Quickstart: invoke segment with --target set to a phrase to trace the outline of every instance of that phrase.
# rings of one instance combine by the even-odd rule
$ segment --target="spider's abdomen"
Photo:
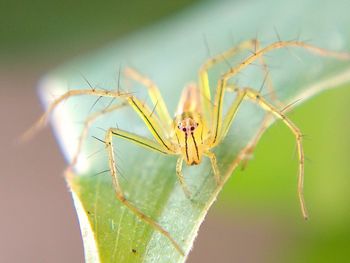
[[[196,84],[193,83],[186,85],[182,92],[178,105],[176,113],[176,116],[182,115],[184,113],[196,113],[201,114],[202,112],[201,102],[200,93],[199,89]]]

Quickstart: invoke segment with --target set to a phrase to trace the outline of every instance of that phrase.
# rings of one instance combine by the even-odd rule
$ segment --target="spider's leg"
[[[129,94],[120,92],[105,90],[97,89],[83,89],[79,90],[71,90],[66,92],[54,100],[49,106],[45,113],[26,131],[21,137],[22,140],[26,140],[30,138],[32,136],[39,130],[44,127],[47,123],[48,118],[53,111],[60,103],[69,98],[72,97],[84,95],[89,95],[101,97],[126,98],[125,97],[129,96]]]
[[[249,144],[242,149],[240,151],[237,155],[235,159],[229,164],[222,177],[219,185],[218,186],[212,193],[208,200],[207,207],[208,207],[217,199],[217,195],[222,191],[223,187],[237,167],[238,167],[242,160],[244,160],[246,153],[248,147],[250,143],[247,143]],[[256,139],[255,136],[253,139],[252,137],[252,141]]]
[[[256,44],[256,40],[250,40],[241,43],[238,45],[228,50],[209,59],[200,67],[199,75],[201,98],[204,112],[207,113],[211,112],[211,95],[209,81],[208,71],[215,65],[222,62],[238,53],[247,49],[253,48]],[[208,119],[212,116],[204,116]]]
[[[255,59],[260,58],[264,70],[266,75],[267,85],[269,92],[270,99],[276,103],[280,106],[283,105],[277,99],[272,83],[268,68],[263,58],[264,54],[278,48],[289,47],[289,46],[303,48],[310,52],[323,56],[328,57],[332,57],[343,60],[350,60],[350,54],[343,52],[336,52],[324,49],[301,42],[295,41],[289,41],[284,42],[280,41],[272,44],[258,51],[254,52],[254,54],[248,58],[235,68],[232,69],[224,75],[227,79],[235,75],[245,67],[254,61]],[[265,119],[263,121],[255,139],[256,140],[251,141],[246,151],[247,157],[252,154],[260,137],[269,125],[271,123],[272,119],[270,115],[266,115]],[[243,167],[247,165],[248,158],[243,162]]]
[[[209,151],[207,151],[204,153],[210,160],[211,164],[214,175],[217,185],[219,185],[221,181],[221,179],[220,172],[218,168],[217,161],[216,157],[214,153]]]
[[[183,161],[184,160],[182,156],[180,156],[177,161],[176,166],[176,173],[179,181],[184,192],[186,196],[190,199],[191,195],[191,194],[188,187],[185,182],[184,177],[182,173]]]
[[[248,144],[245,148],[245,157],[242,163],[242,169],[245,169],[249,160],[250,160],[256,147],[256,146],[265,130],[269,127],[273,120],[273,117],[271,113],[267,113],[267,114],[263,120],[261,125],[258,131],[255,136]],[[283,113],[286,111],[284,110],[279,111]]]
[[[270,125],[272,120],[273,120],[273,115],[272,117],[271,113],[267,113],[264,118],[258,131],[257,134],[254,139],[250,141],[246,148],[245,152],[245,156],[243,161],[242,164],[242,170],[245,169],[248,163],[251,159],[253,155],[253,153],[261,137],[264,132],[269,126]],[[272,82],[268,68],[264,60],[262,58],[261,62],[266,75],[265,74],[265,79],[267,82],[267,88],[268,86],[270,100],[272,101],[279,106],[283,105],[282,104],[277,98],[276,94],[274,90]],[[231,124],[232,123],[224,123],[223,126],[225,127],[222,132],[221,137],[225,137]],[[236,91],[236,87],[237,86],[228,84],[226,88],[226,90],[231,91],[229,92],[234,92]],[[226,117],[228,116],[224,117],[224,122],[227,122],[229,120],[233,121],[234,117]],[[235,101],[233,104],[236,103]]]
[[[271,113],[267,113],[255,137],[252,141],[250,141],[246,148],[245,152],[245,156],[243,161],[242,164],[242,169],[245,169],[248,163],[248,162],[252,157],[257,144],[265,130],[267,129],[273,118],[271,115]],[[266,81],[268,93],[268,95],[275,105],[282,106],[282,103],[278,100],[277,95],[273,86],[272,79],[270,73],[270,71],[265,60],[263,56],[261,56],[259,60],[262,66],[262,68],[265,74],[265,77],[262,84],[261,89],[262,89]],[[260,49],[260,45],[259,41],[256,41],[256,45],[254,50],[254,54]],[[228,131],[226,131],[225,136],[227,132]]]
[[[138,114],[144,122],[158,143],[164,147],[167,151],[174,151],[174,147],[172,143],[167,138],[169,131],[170,130],[164,130],[164,129],[159,122],[153,115],[152,117],[152,110],[141,102],[140,100],[135,97],[131,95],[130,96],[126,98],[128,102]]]
[[[228,78],[226,78],[226,74],[231,71],[231,69],[219,79],[214,100],[213,113],[211,117],[212,123],[212,143],[214,146],[219,143],[218,137],[220,137],[222,121],[222,105],[226,88],[229,89],[235,90],[234,85],[227,83]],[[249,41],[244,42],[237,46],[206,62],[202,67],[204,70],[201,74],[208,84],[208,75],[206,70],[211,67],[216,63],[221,62],[228,57],[236,54],[241,51],[251,48],[254,48],[255,51],[252,53],[256,54],[259,44],[258,40],[253,39]],[[273,91],[272,84],[269,71],[264,59],[261,55],[260,57],[260,62],[262,65],[268,82],[269,90]],[[201,84],[205,84],[204,80]],[[272,96],[275,92],[271,92]]]
[[[271,104],[263,98],[261,96],[258,92],[253,89],[249,88],[242,89],[236,89],[237,93],[237,97],[235,102],[232,105],[228,112],[224,121],[223,127],[223,131],[228,130],[236,113],[244,98],[245,99],[249,99],[257,104],[266,111],[281,119],[290,129],[296,137],[297,148],[299,159],[298,187],[298,195],[301,207],[302,213],[305,219],[308,217],[303,195],[304,169],[304,154],[302,144],[302,138],[303,136],[299,128],[276,107]],[[221,136],[220,140],[223,138]]]
[[[164,146],[170,151],[173,145],[165,139],[165,133],[164,128],[160,125],[158,120],[152,116],[152,111],[138,99],[129,93],[114,91],[95,89],[84,89],[82,90],[71,90],[65,93],[56,99],[52,102],[47,110],[40,118],[22,137],[22,138],[26,139],[46,124],[48,117],[53,110],[63,101],[69,98],[74,96],[85,95],[91,95],[101,97],[106,97],[119,98],[127,101],[134,109],[145,123],[157,141]]]
[[[243,170],[247,167],[248,161],[252,159],[253,155],[253,153],[262,135],[269,126],[271,123],[273,119],[273,115],[272,117],[270,112],[270,114],[268,113],[264,118],[260,127],[253,140],[250,141],[247,146],[245,151],[245,155],[244,159],[242,163],[242,170]]]
[[[332,57],[336,59],[343,60],[350,60],[350,53],[344,52],[338,52],[325,49],[315,46],[299,41],[280,41],[271,44],[257,51],[242,62],[238,65],[232,68],[223,75],[223,77],[226,81],[232,77],[252,63],[257,59],[261,58],[262,56],[271,51],[282,48],[292,47],[296,47],[305,49],[305,50],[320,56],[328,57]]]
[[[245,50],[250,49],[254,55],[260,46],[260,42],[256,39],[251,40],[245,41],[241,43],[237,46],[233,47],[230,49],[207,60],[201,67],[199,73],[200,83],[202,98],[204,109],[209,113],[211,108],[210,109],[211,96],[209,86],[209,82],[208,71],[215,65],[222,62],[239,53]],[[273,88],[271,79],[267,65],[262,55],[259,60],[259,61],[266,76],[267,86],[271,99],[277,100],[277,98]]]
[[[122,130],[117,128],[110,128],[107,133],[106,137],[107,141],[106,140],[106,144],[109,139],[110,143],[111,141],[112,136],[120,137],[133,142],[139,145],[158,152],[164,154],[175,154],[174,152],[170,151],[162,145],[158,144],[154,141],[145,137],[140,136],[127,131]],[[109,147],[109,145],[106,146]]]
[[[84,125],[81,133],[78,139],[78,144],[76,152],[73,157],[71,162],[67,169],[72,169],[77,162],[79,154],[80,154],[84,140],[85,140],[88,134],[88,131],[91,126],[96,120],[98,118],[104,115],[117,110],[123,107],[128,105],[128,103],[127,102],[123,102],[123,103],[115,105],[113,105],[100,111],[96,112],[88,117],[84,122]]]
[[[245,169],[249,161],[252,157],[254,151],[261,137],[264,132],[270,125],[273,118],[270,113],[267,113],[263,120],[261,125],[256,135],[253,140],[251,140],[244,151],[245,155],[244,159],[242,163],[242,169]],[[216,144],[223,138],[225,137],[231,124],[231,122],[234,118],[234,115],[236,111],[236,108],[231,106],[231,112],[224,117],[224,122],[223,127],[224,127],[221,134],[221,138]],[[270,98],[273,102],[279,105],[283,104],[278,101],[275,93],[273,87],[272,82],[269,76],[269,72],[266,64],[263,64],[264,68],[266,65],[266,77],[268,81],[269,93]],[[236,92],[236,86],[228,84],[226,90],[232,92]],[[238,101],[234,101],[232,105],[238,104],[240,100],[238,97]],[[264,63],[266,62],[261,62]]]
[[[166,128],[170,128],[172,121],[172,120],[169,114],[167,107],[161,94],[158,87],[156,85],[153,81],[146,77],[141,74],[134,69],[130,68],[126,68],[124,72],[127,77],[134,80],[134,81],[138,82],[147,88],[148,92],[149,95],[155,108],[155,110],[159,118],[162,123],[166,124]]]
[[[302,42],[298,41],[280,41],[272,44],[262,49],[258,50],[238,65],[232,68],[222,75],[218,82],[214,101],[214,105],[212,121],[212,142],[214,145],[218,143],[218,138],[221,132],[222,108],[222,104],[224,95],[224,91],[228,85],[228,80],[252,63],[256,60],[261,58],[267,53],[276,49],[291,47],[297,47],[302,48],[310,52],[318,55],[327,57],[331,57],[342,60],[350,60],[350,53],[342,52],[337,52],[324,49]]]
[[[235,99],[228,110],[228,111],[223,120],[222,125],[222,129],[220,130],[219,137],[213,145],[212,147],[215,147],[224,138],[225,138],[234,119],[238,109],[244,97],[243,94],[240,93],[241,89],[235,87],[231,90],[238,93],[237,97]],[[243,164],[244,167],[246,165],[250,155],[252,154],[261,136],[265,130],[269,125],[271,121],[271,113],[267,115],[266,115],[259,129],[256,137],[249,143],[249,147],[246,147],[245,154],[246,158]]]
[[[115,159],[112,141],[113,136],[120,137],[147,148],[164,154],[173,154],[162,146],[146,138],[118,129],[114,128],[110,128],[107,132],[105,140],[106,145],[108,152],[109,162],[109,166],[111,173],[113,181],[113,185],[115,190],[116,198],[123,204],[127,207],[138,217],[143,221],[149,224],[153,228],[158,231],[168,239],[174,246],[178,252],[182,255],[184,255],[184,252],[180,246],[166,230],[150,217],[146,215],[129,201],[125,197],[122,190],[121,186],[119,182],[118,175],[116,167],[116,161]]]
[[[212,112],[211,133],[211,144],[213,148],[215,146],[221,141],[219,140],[222,127],[222,120],[223,100],[225,91],[227,84],[227,80],[224,78],[220,78],[218,82],[217,90],[216,91],[214,103],[214,107]],[[235,100],[234,104],[236,104],[238,99],[238,95]]]

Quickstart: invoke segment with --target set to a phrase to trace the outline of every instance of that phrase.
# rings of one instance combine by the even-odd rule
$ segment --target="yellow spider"
[[[70,167],[75,164],[88,130],[93,121],[100,116],[116,110],[123,106],[129,105],[137,112],[153,136],[153,140],[116,128],[109,128],[106,134],[104,142],[108,152],[110,172],[112,176],[117,199],[126,206],[140,218],[168,238],[179,252],[184,255],[183,250],[167,231],[151,218],[146,215],[125,198],[119,182],[112,142],[113,135],[162,154],[177,155],[176,174],[186,195],[190,197],[190,192],[186,184],[182,173],[183,161],[188,165],[198,165],[204,157],[209,158],[216,182],[220,183],[220,174],[215,155],[211,150],[221,143],[227,134],[234,118],[243,100],[247,99],[256,103],[267,112],[282,120],[290,129],[295,136],[296,140],[299,159],[298,184],[298,194],[302,213],[304,218],[308,217],[304,202],[303,193],[304,163],[304,156],[302,144],[302,134],[296,125],[284,114],[284,110],[280,110],[265,99],[255,90],[249,87],[242,88],[228,84],[228,80],[258,59],[269,78],[267,67],[263,59],[263,55],[274,50],[287,47],[298,47],[319,55],[343,59],[350,59],[350,54],[330,51],[298,41],[278,41],[260,49],[258,40],[250,40],[228,50],[206,61],[199,70],[199,83],[186,86],[183,90],[174,119],[170,117],[167,107],[157,87],[153,82],[132,69],[128,68],[124,71],[127,77],[145,86],[154,106],[153,111],[135,96],[125,92],[102,90],[94,88],[68,91],[53,101],[46,112],[38,121],[30,131],[36,130],[45,124],[49,115],[58,104],[72,96],[87,95],[118,98],[122,100],[122,104],[111,106],[102,111],[95,113],[87,118],[80,138],[77,151]],[[219,78],[213,100],[210,90],[208,72],[212,66],[223,61],[228,58],[246,50],[256,50],[237,65],[231,68]],[[235,99],[226,112],[223,116],[223,99],[227,89],[236,92]],[[264,121],[259,131],[260,135],[268,126]],[[255,148],[256,140],[251,147],[250,152]]]

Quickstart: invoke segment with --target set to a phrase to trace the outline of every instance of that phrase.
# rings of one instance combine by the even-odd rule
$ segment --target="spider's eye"
[[[186,128],[182,128],[182,131],[185,132],[186,132]]]
[[[192,131],[195,129],[192,125],[191,130]]]

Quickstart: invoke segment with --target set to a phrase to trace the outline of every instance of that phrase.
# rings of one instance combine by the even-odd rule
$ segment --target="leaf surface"
[[[270,1],[226,1],[201,3],[169,19],[108,46],[95,53],[67,64],[48,74],[41,82],[41,94],[46,104],[52,102],[52,95],[57,96],[69,90],[88,88],[87,82],[81,76],[80,72],[94,88],[118,89],[118,71],[125,66],[134,67],[157,83],[170,112],[174,112],[183,86],[192,81],[197,81],[198,68],[209,56],[219,53],[245,40],[255,38],[257,33],[262,46],[277,41],[280,36],[283,40],[295,39],[301,29],[303,38],[313,38],[312,44],[332,50],[349,50],[350,32],[346,25],[350,24],[346,1],[325,1],[315,9],[316,1]],[[184,166],[185,179],[192,193],[191,201],[185,196],[177,180],[175,172],[176,157],[164,156],[119,139],[114,140],[116,158],[122,187],[127,198],[144,213],[152,218],[168,231],[185,252],[185,256],[181,255],[166,237],[138,218],[115,198],[110,173],[99,173],[108,169],[107,157],[104,145],[91,136],[103,139],[108,128],[117,127],[151,138],[145,126],[128,106],[118,111],[99,118],[91,127],[79,158],[75,173],[67,175],[68,183],[72,191],[82,231],[87,262],[184,262],[192,246],[200,225],[222,187],[217,187],[208,160],[204,159],[200,165],[191,167]],[[319,92],[328,88],[334,88],[350,81],[350,62],[320,57],[297,48],[289,48],[269,53],[266,57],[278,99],[285,106],[300,99],[299,104]],[[243,156],[239,154],[257,133],[265,114],[258,106],[248,102],[241,107],[225,140],[214,151],[225,183]],[[112,100],[104,98],[99,99],[89,96],[80,96],[69,99],[55,110],[52,121],[63,151],[69,163],[76,152],[77,138],[81,133],[83,121],[93,112],[104,109]],[[232,83],[260,90],[265,75],[259,66],[252,66],[232,79]],[[238,63],[253,50],[244,53],[217,66],[210,73],[211,92],[215,91],[217,79],[220,74]],[[121,76],[121,88],[132,92],[146,103],[150,102],[143,88]],[[225,103],[226,110],[233,95],[228,94]],[[279,31],[277,37],[274,27]],[[263,94],[269,93],[264,89]]]

